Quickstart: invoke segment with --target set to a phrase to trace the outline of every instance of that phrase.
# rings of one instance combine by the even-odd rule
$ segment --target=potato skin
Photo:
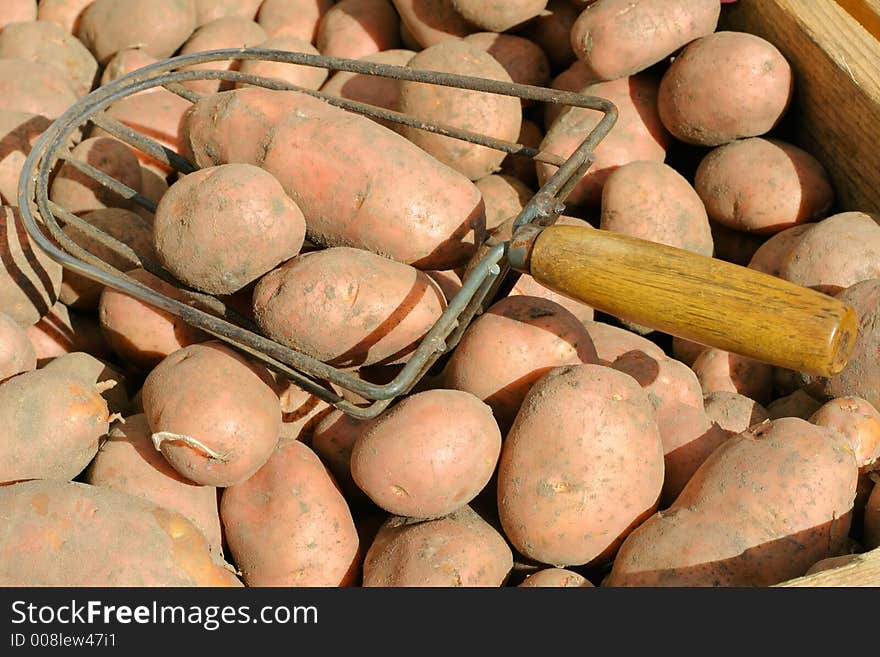
[[[696,171],[694,186],[704,204],[710,219],[735,230],[772,234],[802,223],[815,221],[824,215],[832,205],[834,196],[827,172],[817,159],[802,149],[780,140],[755,137],[737,140],[714,149],[702,159]]]
[[[342,57],[356,59],[382,51],[400,47],[399,19],[393,6],[389,0],[339,0],[323,14],[317,27],[316,45],[321,54],[332,57]]]
[[[36,369],[37,363],[37,357],[33,346],[24,328],[19,325],[12,317],[0,311],[0,383],[17,374]]]
[[[358,566],[359,539],[352,515],[333,479],[314,452],[300,441],[288,441],[278,446],[269,459],[257,472],[244,481],[224,489],[220,502],[220,514],[231,554],[246,584],[253,587],[282,586],[337,586],[349,584],[352,571]]]
[[[285,36],[290,36],[303,39],[314,44],[321,16],[334,5],[334,0],[263,0],[259,7],[257,21],[264,29],[270,37]]]
[[[537,561],[558,567],[608,561],[627,534],[656,509],[664,477],[663,448],[652,406],[645,391],[630,376],[599,365],[585,364],[556,368],[540,379],[529,391],[504,442],[498,468],[498,511],[505,535],[519,552]]]
[[[671,507],[650,517],[623,542],[604,586],[767,586],[802,575],[814,562],[841,553],[848,534],[858,471],[852,451],[843,438],[798,418],[784,418],[761,425],[727,440],[702,464]]]
[[[418,270],[367,251],[345,247],[337,247],[300,255],[263,277],[254,288],[254,310],[257,323],[267,335],[291,347],[338,366],[358,366],[404,362],[445,309],[445,298],[427,275]]]
[[[328,70],[324,68],[254,59],[242,61],[237,69],[242,73],[269,78],[280,79],[291,84],[310,89],[320,89],[328,76]],[[300,38],[291,36],[279,36],[269,38],[254,46],[261,49],[270,49],[319,55],[319,51],[310,42]],[[248,83],[236,82],[235,87],[245,87]]]
[[[268,35],[259,24],[253,20],[231,16],[226,16],[211,21],[198,27],[180,48],[180,55],[186,55],[198,52],[218,49],[255,47],[267,39]],[[200,79],[180,82],[182,85],[202,94],[216,93],[220,89],[229,88],[233,84],[217,79]],[[207,62],[186,67],[185,70],[233,70],[239,65],[231,59],[213,62]]]
[[[97,317],[91,314],[67,310],[67,306],[60,301],[55,303],[50,311],[35,324],[26,328],[26,333],[36,353],[38,368],[55,358],[73,352],[84,352],[101,359],[113,359],[113,353],[103,336]]]
[[[200,26],[213,20],[229,16],[254,20],[263,0],[194,0],[196,11],[196,23]]]
[[[858,466],[864,471],[870,471],[874,463],[880,459],[880,413],[870,402],[855,396],[845,396],[830,400],[817,409],[807,420],[811,423],[839,431],[847,438],[855,454]]]
[[[631,351],[637,351],[653,358],[661,359],[666,357],[664,351],[655,343],[632,331],[603,322],[595,321],[583,322],[597,352],[598,364],[609,365],[621,356]]]
[[[780,276],[790,254],[802,236],[816,225],[811,223],[799,224],[783,230],[770,236],[754,253],[747,264],[749,268],[776,276]]]
[[[76,102],[77,96],[70,84],[51,66],[14,58],[1,58],[0,63],[0,110],[14,111],[40,115],[52,120],[56,119],[68,108]]]
[[[548,0],[508,0],[487,2],[483,0],[451,0],[454,8],[465,20],[479,27],[492,32],[505,32],[514,28],[539,15],[545,8]]]
[[[414,518],[433,518],[447,515],[471,502],[488,483],[494,471],[501,449],[502,435],[492,415],[491,408],[469,393],[455,390],[428,390],[405,398],[392,408],[371,421],[354,443],[351,453],[351,475],[356,484],[380,507],[392,514]]]
[[[146,587],[243,586],[221,561],[213,559],[203,535],[191,522],[179,514],[124,493],[83,483],[45,480],[23,482],[0,488],[0,505],[5,510],[5,530],[0,538],[0,586]]]
[[[764,405],[772,401],[773,391],[773,367],[769,364],[716,348],[706,348],[696,359],[691,367],[696,374],[704,393],[720,391],[736,392],[752,399]]]
[[[770,418],[769,410],[752,399],[738,393],[729,391],[716,391],[704,394],[704,409],[709,419],[719,425],[722,429],[730,434],[738,434],[763,421]]]
[[[540,46],[523,36],[512,34],[502,34],[492,31],[475,33],[465,37],[464,41],[473,45],[487,52],[500,63],[507,72],[513,82],[523,84],[545,87],[551,81],[550,62]],[[534,101],[522,99],[521,103],[523,107],[529,107],[534,105]]]
[[[9,110],[0,110],[0,138],[6,146],[0,154],[0,204],[5,205],[17,206],[18,200],[18,181],[27,156],[38,138],[53,123],[47,117],[32,113]]]
[[[686,143],[705,146],[717,146],[737,139],[762,135],[771,130],[779,121],[788,108],[793,90],[793,78],[790,64],[774,45],[760,37],[744,32],[718,31],[693,41],[678,55],[664,74],[660,84],[658,99],[659,114],[664,126],[673,136]]]
[[[629,0],[599,0],[586,7],[572,26],[571,41],[574,52],[596,79],[611,80],[635,74],[661,61],[692,41],[715,32],[720,14],[720,3],[716,0],[644,0],[634,3]]]
[[[480,29],[471,24],[456,11],[449,0],[392,0],[403,25],[412,37],[423,49],[449,39],[461,38]]]
[[[75,34],[79,24],[81,16],[87,6],[91,4],[94,0],[40,0],[38,4],[36,20],[55,23],[71,34]]]
[[[272,378],[264,366],[250,361],[220,341],[214,340],[180,349],[164,359],[147,375],[141,390],[143,409],[152,431],[154,444],[176,471],[189,480],[203,485],[223,487],[239,483],[249,477],[268,460],[278,441],[281,423],[280,402],[272,386]],[[199,444],[192,444],[186,439],[194,439]]]
[[[562,588],[581,587],[589,588],[594,586],[592,583],[581,575],[571,570],[559,568],[544,568],[527,576],[518,586],[523,588],[538,587],[558,587]]]
[[[395,516],[390,517],[383,523],[366,553],[363,568],[363,587],[500,587],[505,583],[513,567],[513,554],[508,544],[498,532],[468,505],[445,517],[431,520],[417,520]]]
[[[521,34],[540,45],[550,60],[552,68],[558,71],[564,69],[576,60],[576,55],[572,47],[570,37],[572,28],[580,13],[579,8],[575,7],[567,0],[549,0],[544,11],[522,28]]]

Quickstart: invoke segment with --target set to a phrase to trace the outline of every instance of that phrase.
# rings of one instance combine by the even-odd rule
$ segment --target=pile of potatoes
[[[775,46],[759,37],[719,28],[725,4],[719,0],[135,0],[4,0],[0,9],[0,235],[0,586],[767,586],[803,575],[880,546],[880,215],[838,209],[827,169],[784,129],[798,75]],[[620,117],[567,199],[562,223],[617,232],[734,262],[838,297],[854,306],[861,320],[855,353],[844,371],[827,379],[778,368],[614,318],[520,276],[473,321],[460,340],[412,390],[371,421],[353,419],[255,360],[177,318],[61,267],[34,244],[21,223],[16,190],[24,159],[39,135],[76,100],[134,70],[172,55],[248,46],[311,53],[524,83],[608,98]],[[141,284],[183,301],[196,292],[222,300],[248,328],[370,383],[391,382],[457,293],[483,243],[510,237],[511,220],[557,167],[340,109],[306,94],[216,80],[187,82],[196,102],[157,87],[115,101],[105,113],[191,160],[198,170],[185,176],[88,123],[52,174],[50,200],[129,246],[137,258],[109,249],[69,222],[64,233]],[[207,64],[263,76],[569,157],[602,116],[596,111],[297,65],[249,61]],[[155,204],[155,212],[96,183],[70,160],[101,169]],[[163,269],[168,281],[146,270],[144,262]]]

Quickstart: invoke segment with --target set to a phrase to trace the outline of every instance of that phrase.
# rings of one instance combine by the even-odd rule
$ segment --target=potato
[[[51,125],[51,120],[44,116],[31,113],[11,110],[0,110],[0,140],[4,146],[0,150],[0,204],[18,206],[18,186],[20,175],[26,159],[37,139]]]
[[[11,111],[40,115],[52,120],[56,119],[77,101],[77,96],[70,84],[51,66],[15,58],[1,58],[0,63],[0,110]]]
[[[500,173],[515,177],[532,189],[537,188],[537,177],[534,160],[528,157],[510,154],[502,161]],[[519,135],[517,139],[517,143],[531,148],[538,149],[544,134],[536,122],[523,118]]]
[[[823,559],[812,565],[804,574],[808,575],[832,569],[849,564],[858,562],[862,557],[858,554],[852,553]]]
[[[482,195],[486,208],[486,231],[492,231],[509,219],[516,217],[535,193],[535,192],[518,179],[504,174],[491,174],[475,182]]]
[[[770,236],[755,252],[750,259],[747,266],[758,271],[776,276],[780,276],[782,269],[795,246],[805,232],[813,228],[816,224],[810,223],[808,224],[799,224],[783,230]]]
[[[149,371],[170,354],[183,347],[207,340],[208,336],[200,330],[172,315],[112,288],[104,288],[99,301],[98,315],[101,331],[107,343],[123,363],[136,370]],[[178,289],[143,269],[136,269],[125,272],[127,276],[161,294],[180,300],[185,298]]]
[[[46,22],[52,22],[71,34],[75,34],[78,28],[82,14],[85,10],[94,0],[39,0],[36,20]]]
[[[299,255],[260,279],[254,290],[254,310],[257,323],[268,336],[290,347],[337,366],[355,366],[404,362],[446,308],[442,294],[423,272],[366,251],[343,246]]]
[[[511,34],[500,34],[496,32],[478,32],[465,37],[464,41],[486,51],[500,63],[507,72],[514,83],[545,87],[550,81],[550,61],[540,46],[524,37]],[[533,106],[534,102],[523,99],[522,103],[523,107]]]
[[[724,390],[741,394],[763,404],[769,403],[773,395],[773,366],[741,355],[715,348],[706,348],[694,362],[692,368],[700,382],[704,394]]]
[[[692,366],[697,357],[707,348],[707,346],[676,336],[672,336],[672,351],[674,358],[684,363],[689,366]]]
[[[730,434],[738,434],[771,417],[767,408],[750,398],[735,392],[727,391],[717,391],[704,394],[704,409],[709,419],[719,425],[722,429]]]
[[[194,161],[201,167],[233,162],[257,164],[277,177],[287,193],[304,212],[308,236],[315,242],[327,246],[347,246],[366,249],[423,269],[447,269],[465,264],[485,235],[484,207],[478,190],[466,177],[441,163],[404,138],[366,118],[328,105],[301,93],[252,88],[221,93],[199,100],[187,117],[183,132]],[[427,225],[423,218],[430,214],[432,221]]]
[[[702,159],[696,172],[694,186],[704,204],[710,219],[735,230],[752,231],[761,234],[773,234],[802,223],[814,221],[825,215],[833,203],[834,195],[828,175],[819,161],[804,150],[780,140],[754,137],[735,141],[715,148]]]
[[[663,75],[657,99],[660,118],[671,134],[685,143],[707,146],[717,146],[738,139],[763,135],[775,127],[788,108],[793,90],[793,78],[790,64],[774,45],[759,36],[743,32],[719,31],[691,41],[675,59]]]
[[[35,21],[37,17],[37,0],[5,0],[2,9],[0,9],[0,33],[2,33],[7,25],[18,22],[31,21]]]
[[[715,32],[720,14],[720,3],[716,0],[642,0],[634,4],[628,0],[600,0],[589,5],[579,16],[572,27],[571,42],[575,53],[597,79],[610,80],[632,75],[666,59],[688,43]]]
[[[323,14],[317,27],[316,45],[321,54],[331,57],[339,57],[356,59],[382,51],[400,47],[399,18],[390,0],[339,0]]]
[[[492,32],[503,32],[514,29],[531,19],[540,15],[547,5],[547,0],[517,0],[502,2],[486,2],[482,0],[452,0],[452,4],[456,11],[468,21],[476,26]]]
[[[619,113],[617,121],[610,131],[596,147],[594,163],[566,198],[566,203],[574,206],[593,207],[600,205],[602,189],[610,173],[624,164],[639,160],[663,162],[669,137],[659,120],[656,107],[657,80],[649,74],[639,74],[631,77],[593,84],[582,89],[583,94],[606,98],[616,105]],[[541,150],[566,158],[571,155],[603,117],[603,112],[581,108],[566,108],[558,116],[548,130],[540,146]],[[536,164],[539,185],[544,185],[556,171],[558,167],[540,162]]]
[[[233,17],[251,20],[255,18],[263,0],[194,0],[196,12],[196,25],[201,26],[214,20],[227,17]]]
[[[702,410],[704,405],[701,385],[694,371],[679,361],[664,356],[660,357],[649,354],[641,350],[634,350],[621,354],[609,366],[634,378],[646,392],[651,403],[658,411],[679,404],[684,404]]]
[[[582,302],[566,297],[551,290],[538,283],[531,275],[521,274],[510,291],[509,296],[515,296],[519,295],[545,298],[556,303],[565,308],[583,323],[592,321],[594,317],[594,310]],[[561,219],[557,224],[570,225],[575,225]]]
[[[36,369],[37,363],[36,353],[23,327],[10,316],[0,311],[0,383],[18,374]]]
[[[444,516],[470,503],[488,483],[497,463],[501,448],[502,436],[492,414],[491,408],[469,393],[453,390],[428,390],[407,397],[369,423],[353,444],[350,461],[352,479],[378,506],[394,515],[416,518],[434,518]]]
[[[475,319],[465,331],[458,345],[445,365],[441,377],[443,387],[468,392],[489,405],[503,434],[507,432],[530,388],[545,374],[557,366],[597,362],[598,357],[590,337],[583,325],[572,313],[556,303],[539,297],[513,296],[500,299]]]
[[[602,584],[609,586],[767,586],[799,576],[820,559],[840,554],[846,543],[858,470],[851,450],[842,437],[797,418],[784,418],[762,425],[724,441],[699,468],[670,508],[656,513],[627,537],[617,554],[610,574]]]
[[[129,411],[129,399],[126,387],[127,381],[126,376],[114,365],[110,365],[106,362],[88,353],[79,351],[73,351],[53,358],[46,362],[39,365],[42,371],[59,376],[76,378],[85,385],[95,386],[106,401],[110,413],[121,416]]]
[[[160,59],[172,56],[186,41],[196,28],[196,9],[193,0],[94,0],[81,14],[75,34],[93,54],[102,66],[118,51],[137,46],[153,56]]]
[[[52,307],[48,313],[35,324],[26,328],[26,333],[36,353],[38,366],[41,366],[53,359],[72,352],[85,352],[98,358],[106,359],[112,357],[112,352],[104,339],[97,318],[89,313],[72,312],[59,300]]]
[[[586,88],[601,81],[596,79],[594,75],[590,72],[584,62],[577,60],[554,77],[551,82],[550,87],[555,90],[581,93]],[[557,117],[569,106],[555,103],[545,103],[543,111],[543,124],[545,128],[549,128]]]
[[[53,23],[42,21],[30,21],[7,25],[0,35],[0,58],[20,59],[54,68],[59,76],[66,80],[76,95],[81,98],[90,92],[96,80],[98,69],[98,65],[93,56],[81,42],[62,28]]]
[[[796,417],[801,419],[808,420],[823,404],[815,399],[803,389],[798,389],[793,392],[785,396],[778,398],[766,406],[768,413],[770,419],[777,419],[783,417]]]
[[[460,290],[463,283],[461,277],[453,270],[438,270],[425,272],[434,282],[440,288],[447,303],[451,301]]]
[[[874,549],[880,547],[880,484],[875,483],[865,508],[864,517],[863,539],[866,549]]]
[[[833,399],[825,403],[810,416],[808,421],[818,426],[833,429],[843,434],[850,443],[855,455],[858,466],[864,471],[872,470],[874,465],[880,458],[880,413],[870,402],[855,396],[845,396]]]
[[[565,69],[577,59],[571,43],[571,33],[573,26],[579,15],[579,9],[574,7],[566,0],[549,0],[544,11],[523,27],[519,33],[539,45],[548,57],[553,70],[558,71]]]
[[[170,187],[164,176],[160,175],[154,170],[142,165],[141,167],[142,183],[141,195],[153,202],[154,206],[157,206],[159,202]],[[154,221],[154,213],[146,208],[138,205],[133,209],[151,228]]]
[[[62,267],[34,243],[22,222],[17,208],[3,205],[0,209],[0,260],[2,264],[0,271],[0,312],[7,314],[23,327],[31,326],[48,314],[58,297],[62,275]]]
[[[153,223],[153,244],[161,264],[178,279],[190,287],[212,294],[233,294],[283,262],[298,254],[305,238],[305,223],[301,210],[285,193],[279,182],[269,172],[249,164],[227,164],[202,169],[186,176],[171,186],[158,205]]]
[[[282,414],[282,423],[279,435],[279,442],[290,440],[299,440],[311,446],[313,433],[320,422],[333,411],[334,407],[322,399],[305,391],[290,380],[280,375],[275,377],[275,389],[280,401]]]
[[[711,220],[709,222],[714,244],[714,257],[729,262],[743,266],[747,266],[754,254],[767,240],[769,236],[744,232],[732,229]]]
[[[711,230],[703,203],[690,183],[674,169],[665,163],[656,161],[637,161],[625,164],[609,174],[602,190],[600,228],[605,230],[671,246],[707,256],[712,256],[714,245]]]
[[[592,583],[581,575],[571,570],[559,568],[544,568],[527,576],[518,586],[521,587],[562,587],[566,588],[573,587],[595,587]]]
[[[880,262],[875,256],[880,246],[880,215],[857,212],[842,212],[823,219],[804,232],[788,252],[779,269],[779,276],[786,280],[830,294],[835,294],[856,283],[868,279],[880,277]]]
[[[303,39],[314,44],[317,34],[317,29],[321,16],[334,5],[334,0],[263,0],[260,5],[257,20],[270,37],[287,36]]]
[[[460,38],[479,30],[467,21],[456,11],[452,4],[452,0],[392,0],[393,4],[399,15],[402,24],[421,48],[427,48],[445,40]]]
[[[229,16],[211,21],[197,28],[181,47],[180,54],[184,55],[211,50],[254,47],[267,39],[268,35],[262,27],[253,20]],[[183,85],[199,93],[206,94],[214,93],[223,88],[228,88],[231,84],[220,80],[204,79],[181,82]],[[188,66],[184,70],[238,70],[239,62],[235,60],[221,60]]]
[[[655,343],[631,331],[601,321],[582,322],[596,350],[599,364],[609,365],[621,356],[630,352],[639,352],[656,359],[662,359],[666,357],[662,349]]]
[[[534,560],[557,567],[609,561],[625,536],[656,508],[663,481],[663,449],[652,406],[645,391],[630,376],[600,365],[584,364],[556,368],[540,379],[529,391],[504,442],[498,468],[498,510],[505,535],[519,552]]]
[[[392,516],[384,522],[366,553],[363,566],[363,587],[499,587],[505,584],[513,568],[512,551],[502,536],[468,505],[445,517],[432,520],[421,520]]]
[[[100,81],[100,85],[105,85],[121,77],[138,69],[160,61],[140,48],[135,47],[121,50],[116,53],[106,64],[101,75]],[[148,93],[153,90],[146,90],[137,93]]]
[[[78,215],[91,211],[110,207],[132,209],[135,205],[131,200],[127,199],[106,187],[68,161],[62,164],[53,179],[49,191],[50,200],[74,214]],[[71,150],[70,159],[84,163],[110,176],[136,192],[140,192],[142,185],[142,174],[140,164],[135,151],[122,141],[111,137],[92,137],[84,140]]]
[[[78,482],[47,481],[24,482],[0,488],[0,501],[7,519],[0,543],[0,584],[8,586],[117,587],[146,587],[243,586],[227,568],[225,562],[211,554],[207,542],[198,529],[182,515],[121,492]]]
[[[155,260],[150,227],[136,213],[120,208],[106,208],[85,213],[82,218],[92,226],[128,246],[143,259]],[[70,270],[63,271],[59,300],[70,308],[89,310],[97,310],[104,285]],[[138,264],[119,254],[92,238],[71,223],[62,230],[74,241],[109,264],[121,271],[127,271]]]
[[[278,79],[293,85],[316,90],[321,88],[328,76],[328,70],[324,68],[311,66],[290,64],[265,60],[250,59],[242,61],[237,68],[241,73],[274,79]],[[254,46],[261,49],[279,50],[316,55],[321,53],[309,42],[297,37],[288,36],[270,37]],[[248,86],[246,82],[236,82],[235,87],[239,88]]]
[[[346,71],[339,71],[332,74],[322,86],[321,91],[331,95],[368,104],[387,109],[395,110],[398,105],[400,82],[392,78],[385,78],[371,75],[351,73]],[[371,54],[360,58],[366,62],[404,66],[409,62],[416,53],[412,50],[397,48]],[[388,127],[393,127],[394,122],[379,122]]]
[[[329,413],[323,416],[314,428],[311,438],[311,447],[332,475],[350,506],[362,508],[368,506],[373,507],[373,502],[361,488],[354,481],[351,470],[351,456],[354,445],[369,422],[357,419],[339,410],[334,409]]]
[[[399,110],[403,113],[427,122],[439,122],[499,139],[514,141],[519,135],[522,117],[521,103],[518,98],[414,82],[402,81],[400,85]],[[474,181],[499,170],[505,156],[504,152],[411,127],[400,125],[396,130],[439,160]],[[456,39],[445,41],[425,49],[412,58],[407,66],[413,69],[421,69],[475,76],[509,82],[510,76],[501,64],[487,52],[465,41]]]
[[[38,370],[20,374],[0,384],[0,484],[29,479],[52,479],[71,480],[85,468],[98,450],[99,442],[109,429],[110,413],[98,386],[87,383],[73,375],[43,370]]]
[[[210,486],[200,486],[186,480],[174,470],[152,444],[149,426],[143,413],[125,418],[124,422],[115,422],[107,438],[84,473],[83,482],[125,493],[144,499],[166,509],[179,513],[193,523],[203,534],[212,552],[219,557],[223,555],[217,489]]]
[[[351,584],[352,575],[359,565],[359,538],[350,510],[331,476],[314,453],[300,441],[289,441],[278,446],[269,459],[253,476],[224,490],[220,502],[220,513],[230,552],[246,584],[251,587],[282,586],[337,586]]]
[[[281,422],[280,402],[272,387],[273,381],[265,367],[244,357],[220,341],[211,341],[182,348],[166,357],[147,375],[142,388],[142,404],[149,423],[154,444],[176,471],[191,481],[205,485],[223,487],[239,483],[249,477],[267,461],[278,441]],[[212,391],[210,397],[204,394],[205,389]]]

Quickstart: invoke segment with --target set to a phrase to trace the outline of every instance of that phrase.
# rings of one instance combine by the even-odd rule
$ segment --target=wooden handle
[[[852,350],[857,332],[857,316],[852,308],[830,296],[745,267],[652,242],[606,231],[556,224],[542,230],[531,244],[526,266],[529,273],[542,285],[617,317],[641,324],[679,337],[772,364],[815,375],[830,376],[843,369]]]

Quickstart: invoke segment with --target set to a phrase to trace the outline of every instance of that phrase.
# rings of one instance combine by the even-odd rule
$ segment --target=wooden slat
[[[825,164],[833,181],[840,209],[880,212],[880,94],[880,42],[853,16],[859,16],[870,27],[871,7],[878,5],[878,0],[841,0],[841,4],[828,0],[740,0],[724,6],[718,29],[744,31],[759,35],[774,44],[790,62],[795,73],[795,95],[790,114],[799,144]],[[845,3],[853,15],[840,5]]]
[[[839,567],[790,580],[779,585],[781,587],[880,587],[880,547],[869,552],[859,555],[857,559],[850,563]]]
[[[848,12],[852,16],[869,32],[876,38],[880,40],[880,0],[837,0],[835,1]]]

